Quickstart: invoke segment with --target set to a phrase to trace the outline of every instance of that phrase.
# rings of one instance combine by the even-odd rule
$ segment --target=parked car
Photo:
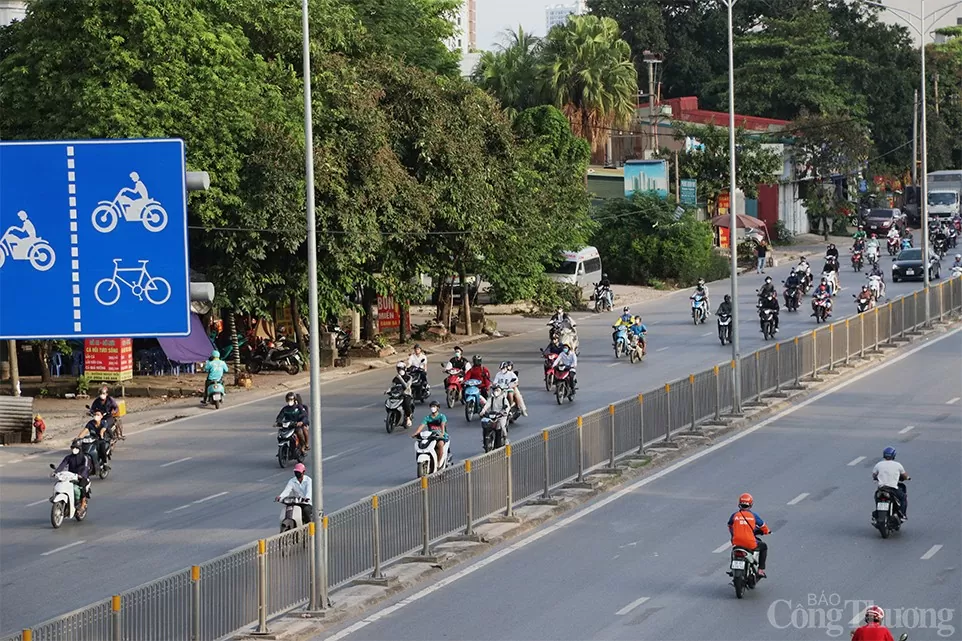
[[[922,248],[910,248],[901,251],[895,258],[892,268],[892,281],[897,282],[904,280],[924,280]],[[934,250],[929,250],[929,273],[930,279],[940,279],[940,261]]]
[[[869,211],[866,217],[865,227],[868,233],[875,233],[880,236],[887,234],[892,226],[904,224],[904,215],[898,208],[874,208]]]

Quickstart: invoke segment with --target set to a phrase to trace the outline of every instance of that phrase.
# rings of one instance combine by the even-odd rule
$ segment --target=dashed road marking
[[[938,544],[932,546],[921,558],[920,560],[927,560],[932,558],[944,545]]]
[[[847,466],[855,466],[867,458],[865,456],[861,456],[854,459],[847,464]]]
[[[80,540],[54,549],[44,553],[41,553],[41,556],[46,556],[77,546],[84,544],[87,540]]]
[[[648,597],[642,597],[635,600],[619,610],[615,614],[618,616],[622,616],[627,614],[639,606],[651,599]]]
[[[957,403],[960,399],[960,397],[955,397],[946,402],[946,404],[950,404],[949,405]]]
[[[898,433],[900,434],[904,434],[916,428],[915,427],[914,425],[909,425],[899,431]]]
[[[726,542],[711,552],[714,554],[718,554],[730,549],[731,548],[731,544],[728,540]]]
[[[161,465],[162,468],[167,467],[190,460],[194,457],[186,457],[177,460],[166,463]]]
[[[799,503],[809,496],[809,493],[801,493],[793,499],[786,504],[790,506],[798,504]]]

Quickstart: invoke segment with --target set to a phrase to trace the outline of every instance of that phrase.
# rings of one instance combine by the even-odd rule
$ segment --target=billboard
[[[624,187],[625,197],[629,198],[636,192],[654,192],[663,199],[668,197],[668,181],[667,160],[630,160],[625,163],[624,170]]]

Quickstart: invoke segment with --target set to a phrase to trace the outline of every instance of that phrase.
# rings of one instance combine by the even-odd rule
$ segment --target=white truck
[[[962,170],[948,170],[928,173],[928,178],[927,210],[930,218],[949,219],[960,214],[960,200],[962,200]]]

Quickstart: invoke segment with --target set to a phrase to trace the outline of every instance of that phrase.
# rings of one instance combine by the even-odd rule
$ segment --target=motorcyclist
[[[785,296],[788,297],[788,293],[792,291],[800,291],[801,285],[801,280],[796,268],[793,267],[790,272],[784,283],[786,288]]]
[[[831,282],[830,292],[834,296],[840,288],[840,283],[838,269],[838,264],[837,260],[831,257],[827,257],[823,270],[823,280],[830,279]]]
[[[825,300],[827,307],[826,317],[831,316],[832,301],[831,294],[831,290],[829,286],[827,278],[823,277],[820,283],[813,292],[813,300]],[[812,316],[815,316],[814,311]]]
[[[887,234],[887,240],[893,240],[897,242],[901,240],[901,235],[897,227],[893,226],[889,230]]]
[[[716,311],[716,315],[720,316],[723,315],[732,316],[732,306],[731,297],[729,294],[725,294],[723,298],[723,302],[719,306],[718,310]]]
[[[496,382],[492,389],[492,395],[490,400],[481,411],[480,416],[483,417],[490,415],[499,417],[496,420],[496,426],[506,437],[507,433],[506,428],[510,411],[511,403],[508,398],[508,396]]]
[[[763,284],[758,293],[759,300],[760,300],[776,293],[771,276],[767,276]]]
[[[910,247],[914,247],[914,239],[913,234],[911,228],[906,227],[903,232],[901,238],[902,242],[907,240]]]
[[[90,405],[90,412],[99,411],[103,414],[104,418],[112,438],[124,439],[122,428],[119,418],[120,411],[118,403],[109,394],[109,389],[107,385],[103,385],[100,389],[98,395]]]
[[[208,361],[204,364],[203,369],[207,374],[207,378],[204,385],[204,393],[201,404],[206,405],[209,399],[208,389],[212,383],[222,381],[223,377],[229,370],[226,362],[220,359],[220,352],[215,349],[211,353]]]
[[[691,299],[694,300],[696,296],[700,296],[704,298],[705,302],[705,309],[710,310],[710,299],[708,290],[704,279],[700,278],[696,283],[696,287]]]
[[[543,352],[558,355],[562,354],[563,348],[560,339],[560,337],[556,335],[552,339],[547,346]]]
[[[955,269],[962,269],[962,254],[956,254],[954,258],[954,263],[950,266],[950,270]]]
[[[773,310],[774,331],[777,333],[779,330],[779,304],[776,292],[775,292],[773,287],[771,293],[762,294],[759,299],[757,306],[760,310]]]
[[[463,355],[463,349],[459,346],[454,347],[454,353],[449,362],[453,368],[460,370],[464,373],[468,368],[469,362]]]
[[[857,252],[863,251],[864,253],[865,247],[865,239],[858,239],[853,242],[852,250],[853,256]]]
[[[106,437],[107,433],[107,425],[104,419],[103,413],[99,411],[95,411],[92,418],[80,431],[75,438],[80,439],[86,436],[91,436],[97,439],[96,445],[98,456],[98,460],[93,462],[94,473],[99,473],[100,466],[107,464],[108,457],[107,450],[108,442]]]
[[[514,403],[517,404],[523,415],[527,416],[527,410],[519,389],[519,381],[517,373],[513,371],[513,363],[509,361],[500,362],[499,370],[495,375],[493,382],[494,388],[500,388],[505,391],[510,391],[514,397]]]
[[[549,320],[549,324],[560,324],[568,316],[563,307],[559,305],[556,309],[556,312],[551,316]]]
[[[475,379],[480,381],[479,391],[482,397],[482,403],[486,401],[491,384],[491,374],[487,367],[483,366],[483,358],[479,355],[474,355],[472,360],[473,364],[471,368],[465,373],[465,381]]]
[[[864,242],[866,238],[866,232],[864,231],[863,226],[859,224],[856,231],[852,236],[854,242],[858,243],[860,241]]]
[[[407,362],[408,371],[424,388],[426,394],[429,389],[427,377],[427,369],[428,361],[426,355],[419,344],[415,344]]]
[[[577,325],[563,309],[559,306],[554,316],[553,315],[547,324],[550,327],[549,332],[549,336],[559,336],[566,328],[574,332]]]
[[[728,525],[731,536],[731,545],[753,551],[757,550],[759,554],[759,565],[758,574],[760,578],[766,577],[765,569],[767,559],[768,547],[766,543],[758,538],[757,534],[769,534],[770,530],[759,515],[752,511],[753,503],[753,498],[751,494],[745,493],[739,497],[738,504],[739,510],[731,515]]]
[[[611,281],[610,281],[607,273],[603,273],[601,281],[600,280],[599,284],[602,288],[610,290],[611,286]]]
[[[804,285],[811,285],[812,280],[811,267],[804,256],[801,256],[798,264],[796,267],[797,272],[802,280]]]
[[[412,387],[413,383],[413,377],[409,375],[404,361],[399,361],[396,365],[396,373],[392,381],[392,386],[401,386],[402,390],[402,407],[407,428],[411,426],[414,408],[413,393]]]
[[[612,326],[614,330],[612,334],[612,343],[613,347],[617,343],[618,329],[622,326],[629,328],[632,322],[633,317],[628,306],[625,306],[622,313]]]
[[[932,236],[933,247],[941,247],[943,250],[948,247],[948,237],[943,223],[936,228]]]
[[[279,426],[285,422],[293,423],[295,427],[295,432],[298,438],[304,445],[303,449],[305,452],[310,450],[308,434],[309,419],[307,413],[299,403],[295,392],[288,392],[285,397],[285,405],[278,414],[275,420],[275,424]]]
[[[642,349],[642,356],[646,355],[646,337],[647,327],[642,322],[641,316],[639,315],[634,317],[631,325],[629,328],[629,332],[636,337]]]
[[[907,493],[904,488],[904,483],[900,488],[900,483],[910,478],[902,464],[895,461],[897,451],[892,447],[886,447],[883,451],[883,459],[876,464],[873,469],[872,478],[878,483],[878,487],[888,489],[897,497],[899,504],[900,516],[903,521],[907,519]]]
[[[571,383],[571,390],[577,389],[576,369],[577,365],[577,356],[568,344],[563,344],[563,350],[556,363],[568,367],[570,371]]]
[[[878,286],[878,299],[885,297],[885,289],[884,274],[877,262],[872,268],[868,275],[869,277],[869,284],[871,284],[873,278],[877,278]]]
[[[948,241],[948,247],[954,248],[957,247],[958,239],[958,233],[953,223],[948,221],[944,221],[943,225]]]
[[[89,456],[82,451],[82,443],[76,438],[71,444],[70,453],[64,457],[59,465],[54,471],[51,476],[57,473],[65,470],[78,475],[81,492],[81,508],[85,507],[87,499],[90,497],[90,487],[89,476],[93,466]]]
[[[313,521],[314,516],[312,502],[312,478],[306,475],[306,466],[302,463],[297,463],[293,469],[293,476],[288,482],[282,493],[275,498],[276,503],[287,497],[305,498],[307,502],[299,504],[302,515],[302,523],[305,524]]]
[[[446,430],[446,426],[447,420],[445,415],[440,412],[440,403],[433,400],[430,404],[430,413],[424,417],[416,431],[412,434],[412,438],[416,438],[420,432],[427,428],[432,432],[432,436],[436,439],[436,451],[438,463],[441,461],[443,454],[443,444],[449,441],[449,436]]]
[[[827,248],[826,253],[826,261],[830,257],[834,257],[837,263],[839,257],[839,253],[834,243],[830,243]]]
[[[859,293],[856,299],[859,302],[866,301],[867,305],[867,309],[871,309],[873,301],[872,293],[867,285],[863,284]]]
[[[866,244],[866,256],[869,261],[873,263],[878,261],[880,254],[880,243],[875,233],[873,233]]]
[[[879,607],[874,605],[867,608],[865,615],[865,624],[853,631],[851,637],[852,641],[894,641],[890,631],[881,624],[884,618],[884,611]]]

